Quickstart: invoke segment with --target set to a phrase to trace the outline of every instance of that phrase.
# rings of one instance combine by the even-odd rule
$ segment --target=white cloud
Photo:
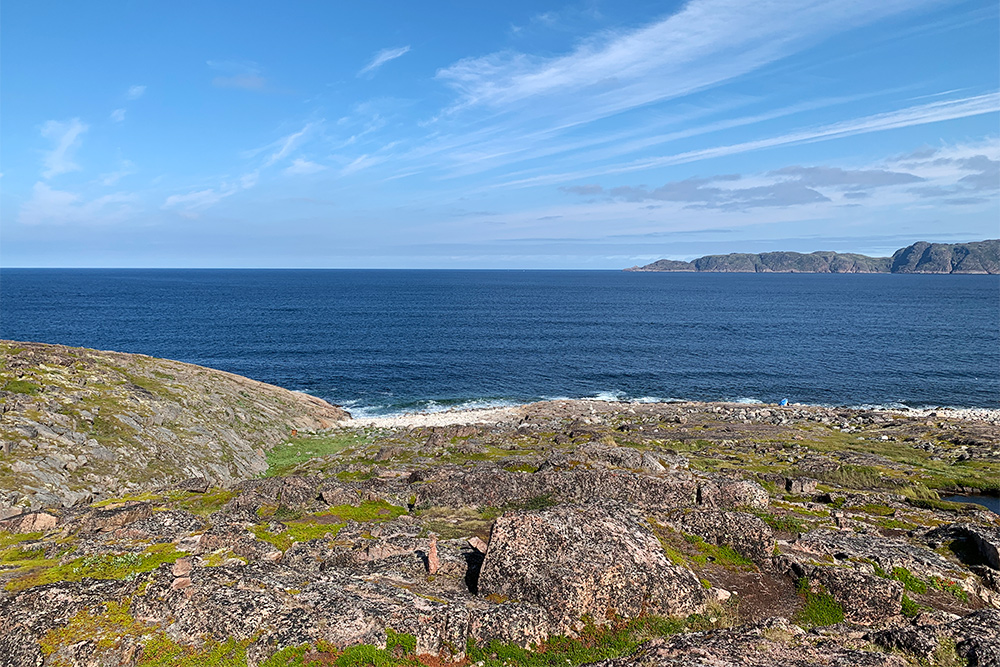
[[[299,131],[289,135],[273,143],[272,146],[278,147],[267,159],[264,164],[265,167],[270,166],[286,157],[295,149],[302,139],[312,128],[316,126],[316,123],[308,123]]]
[[[367,65],[359,71],[357,76],[373,75],[378,68],[387,63],[404,55],[410,51],[410,45],[400,47],[380,50]]]
[[[139,98],[143,96],[146,90],[146,85],[132,85],[128,90],[126,96],[127,100],[134,100]]]
[[[130,194],[118,193],[105,195],[86,202],[79,194],[54,189],[44,182],[37,182],[33,188],[31,198],[21,206],[19,221],[27,225],[88,223],[105,223],[121,221],[136,211],[136,197]]]
[[[99,178],[101,184],[105,186],[109,186],[113,185],[122,178],[135,173],[135,164],[129,160],[122,160],[119,170],[101,175]]]
[[[523,186],[565,182],[571,180],[608,174],[633,172],[658,167],[682,164],[781,146],[809,143],[887,130],[921,125],[1000,111],[1000,93],[989,93],[984,95],[924,104],[893,111],[811,128],[807,128],[780,135],[734,144],[718,146],[634,161],[629,163],[569,173],[551,174],[508,182],[502,185]]]
[[[126,114],[126,108],[119,108],[112,111],[110,115],[110,119],[115,122],[123,122],[125,118]]]
[[[77,118],[64,122],[51,120],[46,122],[41,129],[42,136],[53,141],[54,147],[44,158],[45,169],[42,174],[46,178],[50,178],[56,175],[81,169],[78,165],[73,162],[73,154],[80,145],[82,135],[89,127]]]
[[[319,172],[327,169],[326,166],[300,158],[296,158],[290,166],[285,169],[284,173],[291,175],[307,175]]]
[[[179,209],[183,212],[195,212],[209,207],[239,191],[234,187],[230,186],[222,188],[210,188],[179,195],[174,195],[167,197],[162,206],[163,209]]]

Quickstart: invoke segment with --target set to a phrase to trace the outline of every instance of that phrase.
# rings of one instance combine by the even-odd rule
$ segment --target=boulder
[[[697,535],[713,544],[728,546],[754,561],[759,562],[771,556],[775,545],[774,535],[770,527],[759,518],[748,513],[711,510],[699,510],[676,513],[670,517],[670,522],[676,529]]]
[[[600,624],[612,616],[634,617],[644,613],[671,615],[695,613],[705,608],[709,595],[690,571],[670,563],[655,535],[640,513],[628,505],[605,501],[586,505],[564,506],[538,512],[509,512],[500,517],[494,525],[478,583],[480,595],[535,603],[549,613],[557,632],[570,632],[579,628],[580,618],[587,615]]]
[[[821,567],[815,569],[812,576],[815,580],[819,581],[844,609],[846,621],[861,625],[870,625],[881,622],[900,613],[904,586],[897,581],[867,575],[851,569],[834,567]]]
[[[58,525],[59,521],[58,517],[48,513],[42,512],[33,512],[26,514],[13,516],[0,522],[0,531],[4,531],[14,533],[28,533],[52,530]]]

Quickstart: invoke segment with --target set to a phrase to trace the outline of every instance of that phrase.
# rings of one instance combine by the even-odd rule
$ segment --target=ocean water
[[[1000,277],[951,275],[693,274],[630,273],[609,271],[95,270],[7,269],[0,271],[0,337],[142,353],[210,366],[312,394],[348,407],[356,415],[508,404],[557,397],[645,400],[696,399],[859,405],[1000,407]]]

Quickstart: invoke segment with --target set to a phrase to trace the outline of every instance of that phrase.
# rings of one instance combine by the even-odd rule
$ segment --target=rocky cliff
[[[349,416],[346,412],[313,397],[216,370],[146,356],[33,343],[0,341],[0,509],[16,505],[68,505],[114,493],[145,490],[191,477],[203,477],[215,484],[227,485],[267,470],[266,451],[286,440],[292,429],[321,429]]]
[[[827,273],[933,273],[1000,274],[1000,239],[961,244],[935,244],[919,242],[895,252],[892,257],[871,257],[858,254],[821,251],[807,254],[792,252],[775,252],[755,254],[738,253],[705,256],[689,262],[670,260],[659,260],[648,265],[632,267],[625,271],[652,272],[722,272]]]

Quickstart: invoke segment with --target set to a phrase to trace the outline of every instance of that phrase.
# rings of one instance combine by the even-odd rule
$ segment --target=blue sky
[[[1000,237],[1000,11],[995,1],[804,0],[542,3],[17,2],[0,5],[0,263],[5,266],[513,268],[620,268],[664,257],[686,259],[714,252],[820,249],[885,254],[917,240],[956,242]]]

